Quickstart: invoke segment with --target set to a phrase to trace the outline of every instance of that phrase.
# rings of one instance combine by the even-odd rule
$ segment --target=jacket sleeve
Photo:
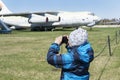
[[[92,47],[88,44],[89,45],[84,46],[86,47],[80,48],[82,49],[78,52],[80,52],[79,57],[80,55],[80,61],[83,63],[90,63],[94,58],[94,52]]]
[[[47,54],[47,62],[52,65],[58,68],[62,68],[66,66],[66,65],[71,63],[72,61],[72,59],[70,55],[66,53],[67,54],[58,54],[60,49],[60,46],[58,44],[54,43],[50,46],[50,47]]]

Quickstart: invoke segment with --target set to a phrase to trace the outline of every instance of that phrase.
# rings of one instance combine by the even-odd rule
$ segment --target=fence
[[[118,31],[116,31],[115,34],[114,38],[112,40],[109,34],[107,37],[107,40],[104,46],[98,54],[98,55],[95,56],[95,58],[99,57],[104,51],[108,46],[109,56],[109,57],[102,70],[97,80],[101,80],[101,78],[104,72],[106,67],[107,67],[107,65],[110,60],[110,59],[114,52],[117,46],[118,43],[119,45],[120,39],[120,30]],[[113,46],[114,44],[114,48],[110,48]]]

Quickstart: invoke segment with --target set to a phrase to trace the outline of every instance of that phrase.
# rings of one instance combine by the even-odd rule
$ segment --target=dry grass
[[[0,34],[0,80],[59,80],[60,74],[60,70],[53,67],[47,64],[46,59],[46,57],[47,51],[51,43],[54,42],[55,37],[65,34],[69,34],[73,29],[70,29],[62,31],[46,32],[38,32],[20,31],[13,31],[13,33],[11,34]],[[119,51],[120,49],[120,44],[115,45],[114,46],[115,42],[112,47],[113,48],[115,48],[115,50],[111,50],[114,52],[112,56],[110,57],[108,53],[108,49],[106,48],[104,52],[99,57],[95,58],[90,67],[91,79],[89,80],[120,80],[120,61],[119,63],[120,57]],[[119,30],[119,28],[94,28],[93,31],[89,31],[88,29],[89,36],[89,40],[91,43],[94,49],[95,53],[95,55],[97,55],[103,47],[106,42],[108,34],[109,35],[113,38],[115,34],[115,31]],[[61,49],[62,49],[61,52],[65,52],[64,46],[62,46]]]

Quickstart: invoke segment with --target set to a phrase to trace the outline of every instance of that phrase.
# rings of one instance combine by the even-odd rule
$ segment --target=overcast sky
[[[119,18],[120,16],[120,0],[2,0],[6,5],[12,12],[18,12],[16,13],[23,12],[34,12],[39,11],[37,12],[42,11],[88,11],[93,12],[98,16],[102,18]]]

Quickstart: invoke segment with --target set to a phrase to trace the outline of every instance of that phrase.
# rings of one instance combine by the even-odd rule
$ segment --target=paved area
[[[102,28],[106,27],[104,28],[109,27],[120,27],[120,25],[96,25],[92,27],[99,27],[97,28],[101,27],[99,28],[104,27]]]

